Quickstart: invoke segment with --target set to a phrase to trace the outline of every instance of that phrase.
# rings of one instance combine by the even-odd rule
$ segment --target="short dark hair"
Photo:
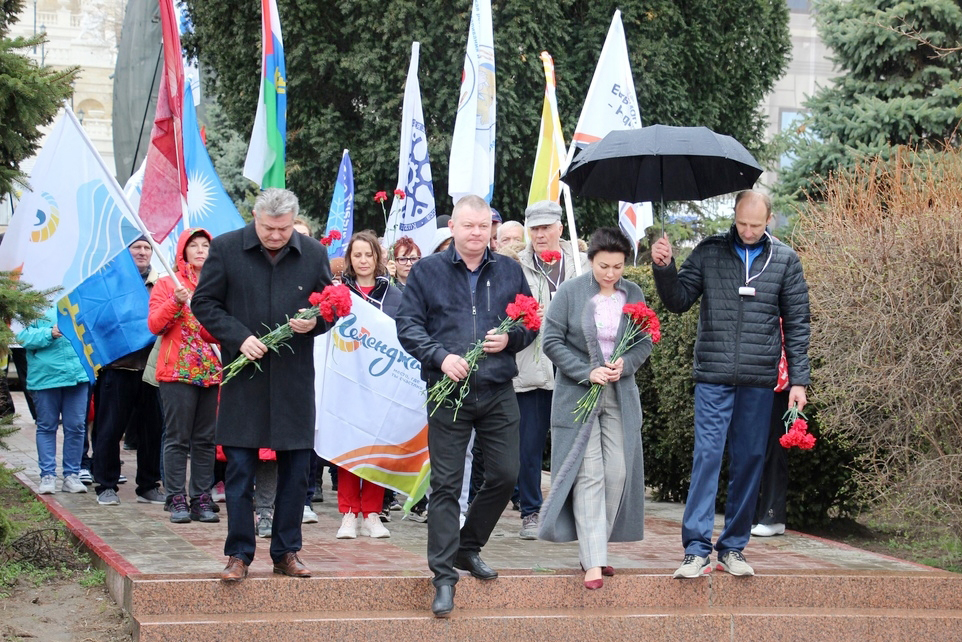
[[[605,252],[620,253],[624,254],[626,260],[632,253],[632,245],[628,238],[623,234],[619,228],[611,227],[603,227],[596,230],[591,237],[588,246],[587,257],[591,261],[598,252]]]

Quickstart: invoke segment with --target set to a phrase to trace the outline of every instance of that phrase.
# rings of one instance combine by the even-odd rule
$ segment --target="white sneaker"
[[[303,524],[312,523],[318,523],[318,515],[314,512],[310,506],[305,505],[303,511],[302,522]]]
[[[88,492],[86,487],[79,479],[78,475],[70,475],[64,478],[62,488],[62,492],[73,493],[86,493]]]
[[[360,529],[361,536],[368,536],[372,538],[390,538],[390,533],[382,523],[378,513],[371,513],[361,522]]]
[[[785,533],[785,524],[774,524],[768,525],[762,524],[758,524],[752,527],[751,531],[751,535],[759,537],[768,537],[777,535],[781,535]]]
[[[718,560],[717,570],[724,570],[734,576],[754,576],[754,569],[749,565],[740,551],[734,550],[730,550],[720,557]]]
[[[55,477],[52,475],[46,475],[41,477],[41,480],[38,489],[38,494],[53,494],[56,492]]]
[[[222,503],[226,502],[226,496],[224,482],[219,482],[214,485],[211,491],[211,496],[212,500],[216,503]]]
[[[336,536],[337,539],[355,539],[357,536],[357,515],[352,513],[348,513],[343,516],[341,525]]]
[[[709,556],[699,556],[692,554],[686,554],[683,561],[682,565],[674,572],[673,577],[677,579],[682,578],[696,578],[711,571]]]

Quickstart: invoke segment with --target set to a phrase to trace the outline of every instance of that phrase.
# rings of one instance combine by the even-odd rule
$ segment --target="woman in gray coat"
[[[562,284],[550,305],[542,332],[544,352],[558,369],[551,411],[551,492],[541,511],[540,538],[559,542],[579,540],[579,554],[587,589],[598,589],[603,585],[602,575],[614,575],[607,563],[607,541],[635,541],[643,539],[644,501],[644,479],[641,435],[642,411],[634,374],[651,353],[652,339],[645,335],[621,358],[611,362],[612,352],[625,331],[627,321],[621,310],[626,303],[645,302],[640,287],[621,277],[632,245],[617,228],[601,228],[592,235],[587,252],[592,271]],[[594,382],[604,386],[597,405],[584,424],[575,420],[576,405]]]

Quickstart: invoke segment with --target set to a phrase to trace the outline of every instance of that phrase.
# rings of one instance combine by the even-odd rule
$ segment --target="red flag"
[[[158,242],[166,237],[182,216],[182,198],[186,200],[187,184],[183,153],[182,121],[184,86],[183,65],[177,20],[172,0],[159,0],[163,36],[164,60],[150,145],[148,149],[139,212],[141,218]]]

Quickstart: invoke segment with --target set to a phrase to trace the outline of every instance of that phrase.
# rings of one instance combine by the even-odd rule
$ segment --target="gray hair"
[[[502,238],[502,233],[507,230],[510,230],[514,228],[520,228],[522,231],[522,239],[524,239],[524,227],[519,221],[509,220],[500,225],[497,231],[497,240],[500,242]]]
[[[274,218],[290,214],[297,218],[299,211],[299,203],[297,198],[290,190],[279,188],[267,188],[260,193],[255,202],[253,209],[256,217],[264,216]]]

